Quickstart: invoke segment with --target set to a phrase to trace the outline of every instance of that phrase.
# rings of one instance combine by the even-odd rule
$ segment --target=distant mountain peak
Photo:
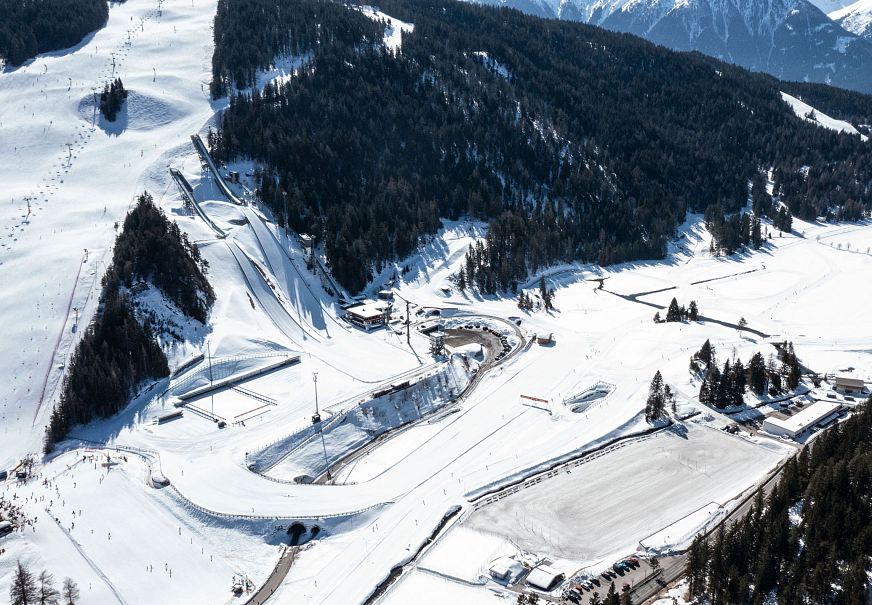
[[[872,0],[858,0],[858,1],[845,7],[829,12],[829,17],[838,23],[843,28],[857,35],[867,39],[872,39]]]
[[[846,13],[842,24],[833,21],[820,9],[839,5],[838,0],[819,0],[820,7],[806,0],[477,0],[481,3],[509,6],[540,16],[579,21],[617,31],[635,34],[662,45],[681,51],[695,50],[756,71],[768,72],[782,79],[826,83],[872,93],[872,42],[862,38],[872,27],[872,0],[863,0],[839,11]]]

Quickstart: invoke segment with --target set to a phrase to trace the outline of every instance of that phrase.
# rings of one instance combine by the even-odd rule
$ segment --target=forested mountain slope
[[[814,4],[805,0],[599,0],[473,0],[483,4],[513,7],[534,15],[578,21],[600,26],[610,30],[631,33],[676,50],[689,51],[694,50],[757,71],[762,71],[787,80],[822,82],[865,92],[872,92],[872,43],[854,34],[856,30],[833,21]]]
[[[0,0],[0,65],[5,64],[17,65],[43,52],[61,49],[76,45],[87,34],[103,26],[108,18],[108,5],[106,0]]]
[[[345,286],[358,291],[381,263],[413,251],[419,236],[436,230],[439,217],[475,216],[491,220],[484,271],[478,284],[485,292],[514,287],[515,282],[548,263],[578,259],[606,263],[663,256],[666,242],[688,210],[734,211],[747,204],[750,180],[761,171],[774,169],[777,190],[794,213],[810,219],[851,202],[869,211],[872,161],[861,138],[832,132],[799,119],[781,99],[780,89],[801,96],[807,89],[837,117],[839,106],[864,119],[872,115],[872,101],[860,94],[787,84],[696,54],[676,53],[636,38],[576,23],[537,19],[518,12],[443,0],[384,0],[379,8],[393,17],[415,25],[395,53],[381,44],[384,27],[353,8],[320,0],[220,0],[215,30],[214,94],[251,84],[256,70],[268,66],[271,56],[286,53],[307,58],[298,76],[247,94],[235,94],[211,145],[220,157],[248,156],[268,166],[260,191],[266,202],[281,213],[286,191],[292,227],[323,236],[332,270]]]

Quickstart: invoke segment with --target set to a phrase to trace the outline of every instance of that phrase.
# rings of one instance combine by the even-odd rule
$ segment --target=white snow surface
[[[862,37],[868,37],[872,36],[872,0],[858,0],[858,1],[846,6],[839,8],[827,13],[832,20],[837,22],[845,29]]]
[[[868,141],[867,135],[860,134],[854,126],[845,121],[833,118],[802,101],[786,93],[781,92],[782,99],[791,107],[796,115],[805,120],[816,124],[822,127],[844,133],[860,135],[862,141]]]
[[[760,253],[712,259],[700,216],[688,217],[667,259],[607,267],[570,264],[548,269],[545,282],[556,291],[556,311],[520,312],[513,297],[485,297],[457,290],[452,280],[468,247],[487,230],[479,221],[451,221],[415,255],[385,269],[366,292],[372,297],[396,273],[395,293],[410,301],[410,312],[439,308],[454,326],[475,320],[506,334],[521,349],[496,367],[482,368],[472,386],[457,400],[440,399],[432,415],[378,441],[330,482],[298,486],[248,470],[264,450],[291,469],[314,469],[318,448],[282,452],[292,435],[311,429],[316,394],[326,422],[389,384],[417,380],[437,369],[427,338],[412,326],[408,342],[401,328],[406,305],[397,299],[392,325],[367,334],[348,325],[318,276],[306,269],[302,248],[278,229],[268,210],[225,201],[191,147],[189,136],[208,128],[226,102],[208,99],[215,0],[164,0],[159,15],[156,2],[113,4],[108,25],[75,47],[0,73],[0,173],[5,186],[0,202],[0,277],[5,288],[0,307],[5,329],[0,351],[7,365],[0,386],[0,468],[11,470],[26,453],[39,454],[44,426],[54,403],[69,353],[96,310],[99,286],[116,230],[135,195],[146,188],[201,248],[217,298],[206,327],[179,325],[187,341],[169,351],[173,369],[208,349],[220,377],[245,380],[190,402],[179,419],[157,425],[154,418],[173,410],[178,379],[205,386],[208,359],[167,380],[144,385],[125,410],[112,418],[76,428],[57,456],[37,463],[39,477],[24,484],[0,483],[0,494],[15,499],[37,524],[0,541],[10,556],[0,557],[0,594],[7,594],[13,560],[76,578],[89,603],[229,602],[232,575],[245,574],[258,586],[272,573],[288,523],[295,519],[322,527],[319,537],[300,552],[274,599],[278,602],[360,604],[396,565],[408,563],[451,509],[468,518],[472,496],[523,479],[588,450],[651,428],[641,417],[650,379],[659,370],[678,396],[681,411],[697,408],[698,385],[687,371],[689,357],[708,337],[721,358],[772,352],[771,342],[791,339],[802,362],[816,370],[872,378],[872,336],[866,333],[868,286],[856,277],[870,272],[872,237],[870,224],[815,224],[794,220],[794,233],[773,235]],[[724,506],[759,480],[786,454],[785,446],[761,437],[765,447],[686,422],[652,438],[614,451],[518,494],[531,502],[566,502],[566,482],[576,474],[609,488],[577,490],[586,508],[565,517],[577,545],[557,539],[555,519],[537,519],[541,533],[516,537],[492,505],[480,509],[468,524],[454,524],[421,559],[421,564],[389,591],[393,604],[456,595],[457,602],[484,603],[502,599],[487,587],[463,585],[434,573],[474,579],[495,557],[518,552],[509,540],[523,541],[557,560],[594,560],[623,555],[654,533],[663,549],[691,530],[682,523],[713,502]],[[132,94],[119,122],[105,125],[93,113],[92,92],[117,75]],[[654,324],[651,316],[674,296],[684,304],[695,299],[708,322]],[[201,208],[228,236],[222,239],[201,216],[188,214],[167,173],[168,164],[185,173]],[[362,422],[351,437],[325,430],[322,449],[344,455],[368,443]],[[609,396],[577,412],[560,403],[598,383],[614,385]],[[301,356],[298,363],[252,374],[288,352]],[[539,347],[529,337],[554,332],[557,344]],[[172,313],[153,293],[146,293],[143,305]],[[522,405],[522,394],[550,402],[538,408]],[[738,332],[729,325],[742,315],[753,331]],[[171,484],[157,491],[147,483],[159,474]],[[478,541],[465,557],[450,557],[468,541]],[[520,285],[535,297],[539,275]],[[391,45],[405,25],[392,19]],[[227,168],[248,172],[252,163],[241,162]],[[99,466],[107,452],[114,457],[111,468]],[[634,498],[662,503],[642,509]],[[640,468],[642,460],[654,460],[654,472]],[[704,422],[724,422],[705,409]],[[208,416],[228,419],[221,430]]]
[[[369,18],[375,21],[385,21],[386,25],[383,40],[384,45],[390,52],[395,53],[402,46],[402,33],[411,33],[414,29],[414,24],[403,22],[382,12],[372,6],[366,5],[358,7],[361,12]]]
[[[850,4],[850,0],[810,0],[810,2],[824,13],[833,18],[831,13],[841,10]]]
[[[702,510],[726,506],[737,495],[736,491],[751,487],[757,478],[775,466],[787,451],[780,454],[710,428],[691,424],[676,430],[668,430],[634,443],[547,480],[550,484],[538,489],[525,489],[474,513],[468,523],[472,528],[494,531],[510,539],[524,549],[578,562],[578,567],[620,556],[620,552],[632,552],[637,542],[658,552],[684,545],[705,525],[710,516],[697,514]]]

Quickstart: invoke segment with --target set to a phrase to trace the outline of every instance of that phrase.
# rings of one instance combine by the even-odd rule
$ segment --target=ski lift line
[[[51,362],[48,366],[43,383],[38,405],[35,410],[32,425],[35,426],[44,407],[46,392],[52,369],[57,366],[56,358],[70,318],[70,312],[73,308],[73,304],[81,275],[82,267],[85,264],[83,260],[79,265],[68,302],[63,324],[56,340],[51,358]]]
[[[96,574],[106,585],[121,605],[127,605],[127,601],[123,598],[117,589],[96,564],[83,550],[81,546],[72,536],[68,530],[63,526],[59,520],[52,515],[48,508],[44,509],[48,515],[57,525],[70,541],[75,549]]]

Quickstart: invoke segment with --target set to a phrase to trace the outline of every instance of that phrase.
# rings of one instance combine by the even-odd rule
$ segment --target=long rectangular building
[[[783,419],[768,417],[763,422],[763,430],[773,435],[795,438],[813,426],[836,415],[840,408],[840,404],[827,401],[819,401],[788,418]]]

